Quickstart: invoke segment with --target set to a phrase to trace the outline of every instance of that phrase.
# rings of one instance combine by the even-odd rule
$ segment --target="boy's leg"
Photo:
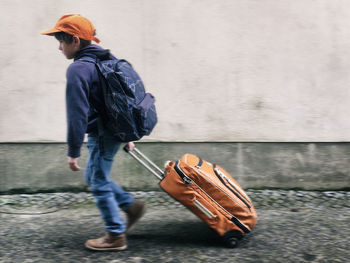
[[[115,141],[113,137],[109,136],[106,136],[104,142],[104,152],[103,157],[100,152],[99,140],[97,136],[89,136],[88,139],[89,159],[86,167],[85,176],[85,180],[91,188],[91,190],[96,200],[97,207],[98,207],[105,222],[105,227],[107,231],[107,235],[102,238],[88,241],[86,245],[91,249],[96,242],[102,243],[108,240],[113,240],[110,235],[118,235],[131,229],[135,224],[143,215],[146,211],[146,207],[144,203],[134,199],[131,195],[110,179],[110,174],[114,157],[120,147],[120,143]],[[127,213],[127,226],[120,216],[118,206]],[[112,249],[116,251],[120,249]]]
[[[132,205],[133,202],[134,204],[135,199],[127,192],[122,189],[122,187],[121,187],[113,181],[111,181],[111,187],[112,187],[115,198],[119,206],[122,210],[125,210]]]
[[[126,192],[118,185],[113,182],[111,183],[114,191],[115,197],[118,203],[120,208],[126,213],[127,217],[127,222],[126,231],[128,231],[132,229],[139,219],[143,216],[146,211],[146,205],[142,202],[138,200],[135,200],[130,194]]]
[[[91,191],[95,198],[96,204],[100,211],[105,224],[107,235],[101,238],[87,241],[86,246],[91,249],[100,250],[122,250],[126,248],[126,239],[124,234],[126,227],[124,220],[120,216],[119,209],[119,205],[115,197],[114,188],[115,185],[109,177],[113,162],[114,157],[121,144],[113,140],[104,141],[104,154],[101,155],[98,137],[96,136],[89,136],[88,139],[89,158],[86,171],[85,178],[91,189]],[[129,200],[130,204],[134,201],[131,197]],[[125,200],[126,204],[129,201]]]
[[[114,194],[113,184],[110,175],[114,156],[120,147],[120,143],[113,141],[104,141],[104,152],[103,156],[101,155],[98,137],[91,137],[88,138],[88,146],[90,154],[89,162],[91,162],[90,177],[89,184],[90,182],[91,191],[95,198],[97,207],[98,207],[105,222],[105,227],[108,232],[119,234],[125,232],[125,225],[124,221],[120,216],[118,207],[119,205],[116,200]]]
[[[110,185],[112,188],[113,193],[119,207],[125,212],[126,212],[127,218],[126,231],[130,230],[144,214],[146,210],[146,205],[142,202],[134,199],[129,193],[125,191],[117,184],[110,179]],[[105,151],[104,155],[104,159],[109,160],[113,160],[115,154],[118,150],[120,146],[119,143],[117,149],[114,148],[115,141],[114,137],[107,133],[105,136],[104,147]],[[110,173],[110,169],[109,171],[108,173]]]

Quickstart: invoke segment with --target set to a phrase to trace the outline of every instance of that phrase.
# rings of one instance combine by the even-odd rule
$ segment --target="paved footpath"
[[[350,192],[256,191],[248,191],[257,209],[259,220],[255,229],[241,241],[240,246],[234,249],[225,248],[214,232],[187,210],[170,199],[166,194],[154,192],[149,193],[135,192],[136,197],[148,203],[148,211],[134,230],[128,234],[128,249],[122,252],[93,252],[85,249],[83,245],[86,239],[98,237],[104,233],[101,219],[90,195],[86,193],[74,194],[70,193],[0,196],[0,263],[17,262],[21,263],[38,262],[48,263],[53,262],[100,262],[116,263],[167,262],[243,262],[350,262]]]

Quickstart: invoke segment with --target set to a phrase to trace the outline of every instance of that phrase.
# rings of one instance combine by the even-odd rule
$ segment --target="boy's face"
[[[67,59],[73,59],[76,53],[79,49],[80,44],[81,43],[77,43],[76,39],[73,39],[72,43],[68,43],[64,41],[59,40],[59,50],[61,50],[64,55],[65,55]],[[78,41],[79,42],[79,38]]]

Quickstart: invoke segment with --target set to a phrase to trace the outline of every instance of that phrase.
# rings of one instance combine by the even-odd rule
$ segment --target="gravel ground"
[[[92,252],[84,249],[83,245],[86,239],[103,235],[102,222],[91,195],[87,193],[59,193],[24,195],[0,195],[0,218],[1,222],[0,235],[0,262],[8,263],[15,262],[48,262],[128,262],[132,263],[151,262],[293,262],[350,262],[350,201],[350,192],[322,192],[255,190],[246,191],[255,205],[259,218],[256,228],[241,241],[239,247],[232,249],[225,248],[215,233],[186,209],[171,199],[167,194],[160,192],[133,192],[133,196],[148,203],[148,211],[136,228],[128,234],[128,250],[121,252]]]
[[[312,191],[299,191],[267,190],[246,190],[252,200],[256,208],[289,208],[293,209],[304,208],[321,208],[325,207],[334,208],[350,208],[350,192],[340,191],[328,191],[324,192]],[[83,192],[84,193],[55,193],[33,194],[7,195],[0,195],[0,211],[31,213],[50,212],[62,209],[79,204],[90,204],[95,202],[91,194]],[[175,201],[164,192],[132,192],[133,196],[144,201],[150,206],[180,207],[183,206]]]

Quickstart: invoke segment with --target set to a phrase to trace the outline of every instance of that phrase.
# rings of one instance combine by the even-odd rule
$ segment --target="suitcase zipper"
[[[223,173],[219,168],[218,169],[215,163],[214,165],[214,169],[216,169],[217,173],[223,177],[229,184],[231,186],[241,195],[241,197],[249,203],[251,203],[251,202],[250,198],[246,195],[243,189],[239,190],[241,187],[230,180],[230,178]]]
[[[183,179],[184,183],[189,184],[193,181],[181,171],[183,170],[181,170],[178,166],[179,162],[178,160],[175,164],[174,168],[178,175]]]
[[[195,206],[204,214],[210,219],[214,218],[215,215],[200,202],[197,200],[195,200],[194,203]],[[232,216],[233,217],[229,220],[232,222],[246,233],[249,233],[250,231],[245,225],[240,222],[236,217]]]
[[[215,164],[214,167],[214,172],[220,181],[236,196],[250,209],[251,207],[244,199],[240,194],[241,194],[236,188],[228,177],[221,172],[218,168],[217,169]],[[229,185],[226,184],[224,180],[225,179],[228,183]],[[234,189],[230,188],[233,187]]]
[[[194,167],[199,168],[202,166],[203,162],[203,161],[200,157],[199,159],[199,163]]]
[[[224,174],[217,168],[216,169],[216,164],[213,165],[214,172],[218,178],[226,187],[228,189],[243,202],[245,206],[249,209],[252,207],[247,203],[251,200],[248,201],[249,197],[248,199],[247,195],[245,199],[242,195],[242,194],[235,186],[228,177]],[[179,172],[183,174],[183,176],[181,176],[186,183],[190,183],[191,180],[190,178],[186,178],[182,177],[185,176],[186,177],[180,169],[177,170],[180,170],[176,172],[180,173]],[[199,160],[198,164],[194,166],[194,167],[198,169],[202,166],[203,162],[203,160],[199,157],[198,156]],[[229,185],[226,184],[223,179],[225,179],[230,185],[229,187]],[[235,189],[234,191],[230,186],[231,186]],[[179,163],[176,163],[176,167],[177,165]],[[189,182],[186,181],[190,180]]]
[[[197,200],[195,200],[194,203],[195,206],[210,219],[212,219],[214,216],[214,214],[209,210],[200,202]]]
[[[212,177],[208,175],[203,171],[199,170],[197,171],[205,175],[206,175],[207,179],[211,181],[213,185],[214,185],[224,193],[230,198],[234,201],[237,202],[233,197],[232,197],[223,189],[210,180],[210,177]],[[228,187],[222,179],[222,178],[219,177],[218,179],[219,179],[226,188],[227,189],[231,191],[229,192],[235,192],[229,187]],[[251,208],[251,206],[245,202],[240,198],[238,197],[242,202],[243,205],[240,205],[246,207],[249,209]],[[215,175],[218,177],[218,176],[214,170]],[[221,171],[217,169],[220,173]],[[237,196],[236,193],[235,196]],[[226,176],[225,177],[228,179]],[[233,187],[236,189],[234,186]]]
[[[239,219],[234,216],[218,203],[210,196],[197,184],[182,172],[182,171],[179,167],[179,161],[177,161],[174,166],[174,168],[176,172],[184,181],[184,183],[189,184],[192,182],[194,184],[210,199],[218,206],[223,210],[229,215],[231,216],[230,222],[231,221],[238,227],[243,231],[246,233],[250,233],[250,229],[242,223]]]

